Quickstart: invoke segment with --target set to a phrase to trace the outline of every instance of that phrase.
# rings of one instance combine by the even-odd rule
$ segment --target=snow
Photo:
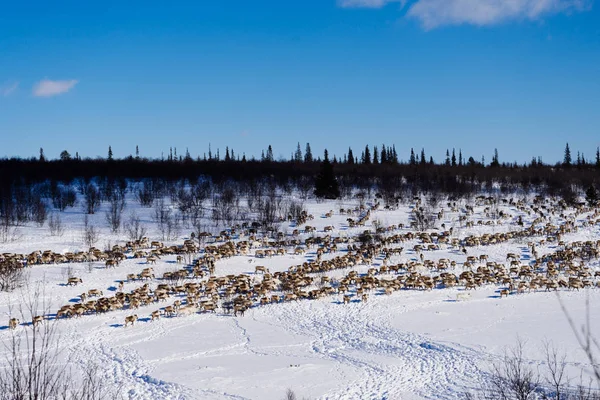
[[[353,295],[350,304],[342,304],[342,296],[337,294],[318,299],[251,307],[242,318],[210,312],[150,321],[150,312],[174,302],[172,296],[170,302],[57,321],[62,344],[76,363],[97,362],[105,379],[121,386],[124,396],[134,399],[282,399],[288,387],[300,396],[313,399],[459,399],[486,377],[486,367],[519,339],[526,342],[526,357],[535,365],[543,365],[542,341],[549,340],[566,353],[570,374],[578,378],[580,371],[589,369],[588,361],[579,346],[560,306],[559,296],[579,326],[584,320],[587,300],[592,304],[591,324],[594,329],[600,327],[600,313],[593,311],[599,300],[599,289],[590,288],[579,291],[560,290],[559,294],[540,291],[499,298],[499,285],[484,285],[462,299],[456,295],[465,292],[463,286],[429,291],[400,290],[386,296],[381,290],[370,291],[367,303]],[[106,269],[102,263],[38,265],[28,268],[29,286],[11,293],[0,293],[0,311],[8,323],[11,308],[37,284],[42,284],[44,300],[55,311],[62,305],[75,302],[82,292],[95,288],[103,290],[105,295],[114,295],[118,281],[146,267],[145,260],[129,258],[113,269]],[[81,238],[83,213],[76,208],[60,214],[67,231],[62,237],[50,237],[47,226],[20,226],[18,241],[0,244],[0,252],[28,253],[36,250],[71,251],[85,250]],[[375,210],[365,227],[348,228],[345,215],[340,215],[336,210],[357,206],[356,200],[308,203],[304,204],[315,217],[308,225],[315,226],[320,236],[327,225],[335,226],[332,236],[350,236],[371,228],[374,220],[382,222],[384,226],[401,223],[408,225],[410,208],[407,204],[394,211]],[[285,270],[315,257],[315,247],[303,255],[291,255],[291,248],[287,255],[261,259],[242,255],[216,262],[217,276],[244,273],[259,281],[262,275],[253,273],[256,265],[264,265],[272,272]],[[520,229],[512,222],[520,214],[527,223],[534,217],[507,205],[500,207],[514,216],[500,225],[465,227],[458,222],[458,213],[446,212],[443,222],[455,228],[455,237]],[[543,235],[521,241],[513,239],[501,244],[469,248],[469,255],[487,254],[490,261],[505,263],[507,252],[518,252],[526,263],[531,257],[526,241],[539,241]],[[97,247],[125,242],[126,235],[109,233],[102,209],[89,220],[103,231]],[[142,208],[130,197],[124,215],[134,210],[150,229],[147,235],[152,241],[160,238],[152,219],[153,209]],[[462,263],[466,256],[457,249],[443,246],[440,250],[424,252],[427,259],[447,258]],[[592,224],[562,238],[566,241],[598,239],[598,226]],[[419,259],[412,248],[419,240],[402,243],[405,250],[400,256],[392,256],[391,264]],[[175,263],[175,256],[163,256],[154,267],[156,276],[181,267]],[[132,327],[123,328],[124,317],[136,313],[140,320]],[[65,286],[69,272],[83,279],[79,286]],[[556,243],[546,243],[537,247],[540,255],[556,250]],[[12,333],[0,321],[0,340],[5,342]],[[177,240],[164,244],[181,244],[192,228],[185,228]],[[478,206],[472,220],[485,219],[482,206]],[[281,229],[290,234],[295,227],[293,223],[281,223]],[[349,269],[331,271],[330,276],[341,278]],[[126,282],[124,291],[128,292],[142,283]],[[351,268],[364,274],[370,266],[362,265]],[[328,210],[334,210],[333,218],[322,218]],[[383,265],[380,257],[373,261],[374,268]],[[553,224],[560,225],[564,219],[554,216]],[[596,271],[599,264],[593,260],[589,265]],[[579,225],[585,219],[585,214],[577,217]],[[32,329],[22,324],[17,330]]]

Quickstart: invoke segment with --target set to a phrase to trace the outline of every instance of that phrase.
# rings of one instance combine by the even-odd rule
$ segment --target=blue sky
[[[117,158],[132,154],[138,144],[142,156],[159,157],[173,146],[182,154],[187,146],[194,157],[214,148],[234,147],[235,152],[258,156],[271,143],[275,156],[289,157],[298,143],[310,142],[315,154],[327,147],[332,154],[343,154],[350,145],[357,154],[366,145],[395,144],[401,158],[408,159],[411,146],[442,161],[446,148],[462,148],[464,155],[490,160],[496,147],[502,161],[527,161],[538,155],[546,162],[560,161],[567,140],[575,153],[579,150],[591,159],[600,140],[600,5],[593,0],[314,0],[294,1],[205,0],[192,2],[108,1],[93,5],[78,1],[38,2],[4,2],[0,7],[0,156],[36,156],[41,146],[48,157],[56,158],[63,149],[85,156],[105,156],[110,144]]]

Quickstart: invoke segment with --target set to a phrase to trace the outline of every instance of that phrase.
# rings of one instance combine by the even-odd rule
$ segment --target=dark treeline
[[[302,188],[305,193],[309,191],[307,187],[315,184],[315,178],[323,173],[323,164],[328,164],[339,184],[339,195],[347,196],[353,188],[375,190],[388,200],[401,194],[441,192],[459,197],[496,188],[507,194],[516,190],[560,195],[567,200],[574,200],[577,192],[597,187],[600,168],[600,150],[596,149],[596,162],[588,162],[581,153],[574,161],[568,143],[565,148],[563,162],[548,166],[535,157],[529,164],[501,163],[496,149],[489,165],[483,160],[477,161],[472,157],[464,158],[461,149],[447,150],[445,160],[436,164],[432,157],[427,157],[424,148],[415,153],[412,148],[407,162],[400,161],[395,146],[365,146],[360,155],[355,155],[351,148],[340,158],[328,159],[326,149],[323,160],[313,155],[308,142],[303,152],[299,144],[289,160],[275,160],[271,145],[258,160],[241,157],[228,148],[222,156],[209,150],[208,157],[193,159],[187,150],[184,156],[171,149],[166,159],[150,159],[140,157],[136,146],[136,155],[121,159],[114,158],[111,146],[107,158],[83,159],[77,154],[73,158],[65,149],[57,160],[46,159],[41,148],[39,158],[22,159],[18,158],[0,159],[0,196],[6,196],[16,188],[43,182],[69,184],[76,180],[87,184],[94,178],[125,181],[161,180],[166,182],[208,180],[213,183],[234,182],[242,183],[268,181],[281,186]]]
[[[196,181],[199,177],[210,178],[214,183],[231,180],[240,182],[267,179],[280,183],[294,183],[300,180],[315,177],[319,172],[321,162],[316,160],[311,162],[256,160],[243,161],[233,160],[226,161],[206,160],[156,160],[128,158],[124,159],[86,159],[58,160],[6,159],[0,160],[0,185],[5,189],[14,185],[31,184],[47,181],[69,183],[76,179],[90,180],[95,177],[134,180],[152,179]],[[407,186],[417,192],[441,191],[448,193],[461,193],[489,188],[495,183],[503,190],[509,191],[518,188],[529,190],[547,191],[553,194],[565,188],[585,188],[597,184],[600,170],[593,164],[566,166],[551,166],[538,164],[522,166],[504,164],[493,166],[474,163],[455,165],[424,163],[350,163],[333,160],[334,173],[342,185],[349,185],[360,188],[367,187]]]

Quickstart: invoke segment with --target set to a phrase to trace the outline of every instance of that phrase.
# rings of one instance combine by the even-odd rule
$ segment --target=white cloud
[[[593,0],[413,0],[406,14],[409,17],[419,20],[425,29],[431,29],[445,25],[451,25],[470,24],[480,26],[497,24],[506,21],[524,19],[534,20],[546,15],[566,12],[590,10]],[[345,8],[381,8],[392,2],[400,3],[403,8],[408,0],[338,0],[338,6]]]
[[[78,80],[59,80],[55,81],[46,79],[39,82],[34,86],[33,91],[33,95],[37,97],[49,97],[59,95],[67,92],[73,88],[78,82]]]
[[[338,5],[343,8],[381,8],[390,3],[395,2],[400,3],[403,7],[407,0],[338,0]]]
[[[408,16],[418,19],[426,29],[432,29],[444,25],[470,24],[480,26],[491,25],[510,20],[528,19],[533,20],[538,19],[545,15],[574,11],[582,11],[589,8],[590,4],[589,0],[418,0],[410,8],[407,13]]]
[[[6,97],[10,95],[16,91],[19,85],[19,82],[15,82],[11,83],[8,83],[0,88],[0,94],[4,97]]]

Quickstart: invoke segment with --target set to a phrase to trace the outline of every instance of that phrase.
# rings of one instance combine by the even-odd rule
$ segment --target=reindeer
[[[127,324],[131,324],[131,326],[134,326],[134,324],[138,319],[137,313],[133,315],[128,316],[125,318],[125,322],[124,326],[125,328],[129,325]]]
[[[16,329],[16,328],[20,323],[20,321],[16,318],[11,318],[9,321],[9,328],[12,329]]]
[[[88,297],[99,296],[103,296],[103,292],[101,290],[97,289],[89,289],[87,293]]]
[[[157,320],[161,319],[160,318],[161,313],[160,310],[156,310],[151,313],[151,321]]]
[[[255,269],[255,273],[262,272],[263,274],[268,273],[269,273],[269,270],[264,266],[256,266]]]
[[[80,283],[83,283],[82,279],[77,277],[71,277],[70,279],[69,277],[67,284],[68,286],[75,285],[75,286]]]

